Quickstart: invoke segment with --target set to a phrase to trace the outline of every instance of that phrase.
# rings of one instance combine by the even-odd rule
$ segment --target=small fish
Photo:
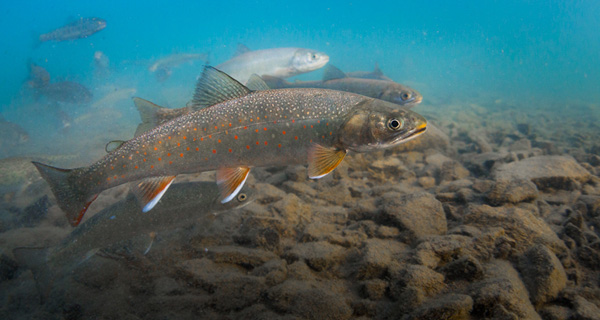
[[[129,182],[136,181],[134,191],[143,206],[143,212],[150,211],[160,199],[178,174],[216,170],[217,183],[224,203],[234,199],[244,183],[252,166],[278,166],[292,164],[308,164],[308,176],[317,179],[329,174],[343,159],[348,151],[364,152],[390,148],[425,133],[427,121],[421,115],[388,102],[346,92],[321,89],[289,89],[252,91],[224,73],[212,67],[206,67],[198,82],[193,101],[194,106],[201,109],[176,118],[124,143],[118,148],[90,166],[73,169],[59,169],[38,162],[34,163],[53,191],[59,206],[66,214],[72,226],[78,225],[89,206],[101,191]]]
[[[361,71],[347,72],[346,75],[351,78],[356,78],[371,79],[380,80],[393,81],[392,79],[384,75],[382,71],[379,67],[378,63],[376,63],[373,71]]]
[[[29,135],[22,127],[15,123],[7,121],[0,115],[0,150],[5,154],[10,153],[15,148],[24,144],[29,141]]]
[[[45,34],[39,35],[39,41],[43,42],[48,41],[61,41],[72,40],[81,38],[85,38],[99,31],[103,30],[106,26],[106,21],[100,18],[92,17],[90,18],[81,18],[64,26]]]
[[[33,91],[36,97],[45,96],[49,101],[74,104],[82,104],[89,103],[92,99],[92,93],[84,86],[78,83],[70,81],[52,82],[50,80],[50,75],[46,69],[30,61],[30,72],[28,84]]]
[[[157,60],[148,68],[150,72],[155,73],[155,75],[159,81],[164,81],[170,77],[173,68],[182,64],[196,60],[202,60],[206,61],[208,56],[205,54],[172,54],[168,56]]]
[[[42,298],[47,297],[55,280],[59,280],[74,268],[87,260],[103,249],[123,244],[125,241],[145,235],[148,243],[152,244],[153,240],[152,236],[159,232],[193,224],[197,219],[210,214],[216,214],[242,207],[254,201],[253,190],[245,187],[232,202],[222,205],[219,200],[219,192],[212,182],[188,182],[175,184],[171,187],[175,192],[165,196],[153,211],[145,214],[141,213],[136,198],[131,194],[126,198],[102,210],[74,230],[57,246],[50,248],[17,248],[13,250],[14,255],[19,263],[31,269],[34,274]]]
[[[241,83],[246,83],[252,74],[263,75],[268,75],[282,78],[286,78],[319,69],[326,65],[329,60],[329,56],[324,53],[309,49],[297,48],[276,48],[252,51],[243,45],[239,44],[235,57],[215,67],[224,72]]]
[[[392,81],[357,78],[353,78],[349,77],[339,69],[329,64],[325,69],[322,81],[303,81],[289,82],[279,78],[270,76],[262,76],[262,78],[270,88],[276,89],[279,88],[321,88],[351,92],[383,100],[411,108],[422,101],[422,96],[418,91],[398,83]]]

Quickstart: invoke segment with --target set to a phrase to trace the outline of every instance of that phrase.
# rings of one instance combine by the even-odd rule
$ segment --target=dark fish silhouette
[[[43,42],[48,41],[61,41],[72,40],[81,38],[85,38],[105,28],[106,26],[106,21],[100,18],[93,17],[89,18],[81,18],[75,21],[57,29],[39,36],[39,41]]]

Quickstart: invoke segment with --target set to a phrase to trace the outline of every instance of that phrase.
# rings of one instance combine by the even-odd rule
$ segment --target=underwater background
[[[4,318],[191,318],[434,319],[449,311],[456,319],[515,317],[525,319],[597,319],[600,309],[600,46],[600,3],[593,1],[380,1],[374,2],[316,1],[103,1],[56,1],[0,2],[0,159],[0,315]],[[67,239],[77,239],[47,186],[29,162],[35,159],[62,168],[86,166],[105,155],[107,141],[131,139],[141,118],[131,99],[138,96],[168,108],[182,108],[190,101],[204,65],[218,65],[233,57],[240,43],[253,50],[287,47],[311,48],[329,54],[329,63],[344,71],[372,71],[377,64],[388,78],[420,91],[424,101],[411,109],[429,119],[428,135],[389,151],[348,156],[332,176],[318,181],[307,180],[304,166],[253,169],[248,184],[256,192],[251,204],[216,216],[193,216],[193,211],[208,204],[186,193],[163,200],[167,203],[194,203],[193,207],[163,209],[184,222],[155,237],[122,243],[105,255],[86,255],[85,261],[71,266],[45,303],[39,303],[39,278],[12,251],[19,247],[61,247]],[[48,70],[50,82],[71,81],[85,86],[93,96],[87,103],[58,103],[38,94],[29,86],[31,62]],[[99,17],[106,20],[106,28],[84,39],[39,42],[38,36],[83,17]],[[135,206],[123,186],[101,195],[85,218],[91,221],[95,214],[113,217]],[[208,57],[174,66],[168,79],[158,79],[148,68],[159,58],[188,53],[204,54]],[[323,69],[288,78],[292,80],[321,80]],[[180,179],[185,182],[214,182],[213,172]],[[190,220],[181,219],[181,210],[190,210]],[[149,224],[139,235],[159,228]],[[102,69],[93,57],[102,53]],[[101,302],[114,304],[109,311]]]

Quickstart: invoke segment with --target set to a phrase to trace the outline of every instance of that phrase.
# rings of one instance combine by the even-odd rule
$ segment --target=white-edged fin
[[[344,158],[347,152],[344,150],[324,147],[318,144],[314,144],[310,147],[308,161],[309,161],[308,172],[308,176],[312,179],[318,179],[323,177],[335,169],[341,162]]]
[[[164,176],[162,177],[154,177],[145,179],[133,186],[132,191],[135,195],[143,207],[142,211],[147,212],[151,210],[158,202],[172,183],[176,176]]]
[[[201,76],[197,83],[193,99],[192,101],[194,110],[200,110],[222,102],[242,97],[251,92],[249,89],[225,73],[210,66],[205,66],[205,67]]]
[[[234,52],[234,57],[245,54],[246,53],[252,51],[246,45],[239,43],[237,47],[235,54]]]
[[[232,200],[238,193],[242,188],[247,178],[250,171],[250,167],[236,167],[234,168],[221,168],[217,170],[216,175],[217,184],[220,190],[222,198],[221,203],[226,203]]]
[[[126,142],[122,140],[114,140],[109,142],[108,142],[105,147],[105,151],[108,153],[110,153],[116,150],[120,147]]]
[[[347,76],[345,73],[336,67],[330,64],[328,64],[324,69],[323,77],[322,81],[326,81],[331,80],[346,78]]]
[[[270,90],[269,86],[266,83],[261,77],[256,74],[252,74],[246,84],[246,87],[251,90],[256,91]]]

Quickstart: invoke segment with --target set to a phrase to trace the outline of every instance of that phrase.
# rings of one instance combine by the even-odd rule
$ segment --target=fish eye
[[[407,92],[404,92],[401,96],[401,97],[403,100],[407,100],[411,98],[411,94]]]
[[[315,54],[313,54],[312,57],[313,59],[317,59],[317,55]]]
[[[403,122],[404,121],[393,118],[389,120],[388,121],[387,125],[389,129],[396,131],[403,127]]]
[[[238,201],[243,202],[246,200],[247,200],[247,195],[244,193],[240,193],[239,195],[238,193],[237,199]]]

